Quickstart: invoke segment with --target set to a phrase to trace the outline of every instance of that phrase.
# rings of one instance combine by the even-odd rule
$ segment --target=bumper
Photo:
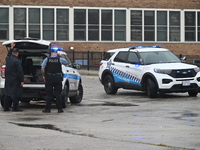
[[[160,75],[157,79],[158,87],[159,91],[166,92],[185,92],[192,91],[196,90],[194,91],[199,91],[200,89],[200,76],[197,76],[189,78],[173,78],[167,75]]]
[[[30,88],[24,87],[23,90],[23,99],[22,97],[23,100],[32,99],[45,99],[46,94],[45,89],[46,88]]]
[[[181,92],[185,92],[194,91],[198,91],[199,93],[200,89],[197,84],[193,84],[195,83],[191,84],[190,86],[182,86],[182,84],[173,85],[170,89],[159,89],[159,92],[170,93],[174,92],[174,93],[178,92],[176,93]]]

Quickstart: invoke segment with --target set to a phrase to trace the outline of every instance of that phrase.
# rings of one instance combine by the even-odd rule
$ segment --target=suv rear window
[[[107,60],[105,61],[109,60],[114,53],[115,52],[105,52],[103,60]]]

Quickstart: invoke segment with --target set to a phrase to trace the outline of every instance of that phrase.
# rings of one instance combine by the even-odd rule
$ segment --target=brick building
[[[33,37],[48,40],[53,42],[53,45],[60,45],[64,50],[68,50],[73,47],[75,51],[105,51],[110,49],[124,47],[140,45],[160,45],[171,50],[177,55],[182,54],[188,56],[191,63],[193,59],[200,59],[200,49],[200,0],[158,0],[103,0],[57,0],[59,1],[49,0],[42,1],[36,0],[0,0],[0,43],[6,40],[27,37]],[[0,45],[1,54],[0,55],[0,64],[2,64],[6,55],[6,49]]]

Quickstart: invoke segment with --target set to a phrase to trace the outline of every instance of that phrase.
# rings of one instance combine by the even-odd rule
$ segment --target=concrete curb
[[[98,76],[98,70],[91,70],[87,71],[89,70],[84,70],[81,69],[77,71],[82,75],[85,75]]]

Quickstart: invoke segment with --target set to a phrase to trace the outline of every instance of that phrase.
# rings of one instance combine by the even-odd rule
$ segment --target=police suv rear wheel
[[[118,90],[118,88],[116,88],[114,82],[113,78],[109,75],[107,75],[104,80],[104,89],[107,94],[116,94]]]
[[[71,103],[76,103],[74,104],[79,103],[82,101],[83,95],[83,87],[81,83],[80,83],[78,88],[77,93],[75,96],[71,97],[69,97]]]
[[[65,83],[64,90],[62,96],[62,104],[63,108],[66,108],[67,107],[68,99],[68,95],[69,89],[68,91],[68,87]]]

